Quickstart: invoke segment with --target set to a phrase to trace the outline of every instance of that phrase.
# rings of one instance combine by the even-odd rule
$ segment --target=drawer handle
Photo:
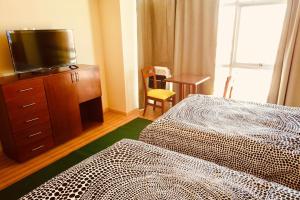
[[[32,90],[33,90],[32,86],[31,88],[28,88],[19,90],[19,92],[22,92],[20,93],[25,92]]]
[[[71,73],[71,80],[73,84],[74,82],[74,75],[75,74]]]
[[[28,123],[39,120],[39,117],[38,117],[31,119],[24,122]]]
[[[29,135],[28,138],[31,138],[38,135],[42,134],[42,131],[39,131],[39,132]]]
[[[33,103],[27,104],[22,106],[22,108],[25,108],[30,107],[35,105],[36,103],[35,102]]]
[[[35,148],[30,151],[33,151],[31,152],[36,151],[43,148],[45,146],[43,145],[40,146]]]
[[[79,76],[78,72],[75,72],[76,77],[76,81],[79,82]]]

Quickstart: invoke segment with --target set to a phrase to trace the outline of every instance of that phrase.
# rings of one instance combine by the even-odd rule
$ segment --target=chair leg
[[[165,102],[163,101],[161,101],[161,107],[162,111],[161,109],[162,114],[164,114],[164,110]]]
[[[154,100],[153,111],[155,111],[156,105],[156,100]]]
[[[145,102],[143,115],[144,117],[145,115],[148,103],[148,101],[146,97]]]
[[[176,97],[174,95],[172,98],[172,106],[175,106],[176,102]]]
[[[229,99],[231,99],[232,95],[233,87],[231,87],[229,95]]]

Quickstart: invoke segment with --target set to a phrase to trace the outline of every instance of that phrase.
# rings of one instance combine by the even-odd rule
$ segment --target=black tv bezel
[[[27,30],[6,30],[6,36],[9,48],[11,60],[13,65],[14,71],[14,72],[18,74],[31,72],[42,71],[46,69],[52,70],[50,69],[56,69],[61,67],[65,67],[76,66],[77,64],[77,53],[76,49],[74,33],[72,29],[29,29]],[[11,47],[10,36],[8,35],[15,32],[71,32],[72,34],[74,47],[75,57],[75,63],[68,63],[59,65],[49,66],[29,66],[33,69],[25,70],[17,70],[16,64],[14,59]],[[25,67],[29,65],[23,65],[20,67]]]

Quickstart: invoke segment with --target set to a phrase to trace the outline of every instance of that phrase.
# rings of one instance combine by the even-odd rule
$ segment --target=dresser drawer
[[[11,125],[13,134],[20,131],[25,130],[29,128],[37,125],[46,123],[50,123],[49,114],[47,109],[41,111],[30,113],[25,113],[23,117],[17,117],[14,119],[10,121],[12,121]]]
[[[44,79],[39,78],[37,79],[27,80],[23,80],[3,86],[3,92],[5,99],[6,102],[16,98],[21,98],[21,99],[34,95],[41,93],[45,93],[44,89],[43,80]]]
[[[45,123],[43,124],[37,125],[21,131],[14,133],[13,137],[17,146],[22,146],[34,143],[39,140],[45,138],[49,136],[52,136],[51,128],[49,123]]]
[[[38,155],[48,150],[54,146],[52,136],[48,136],[50,137],[47,137],[38,141],[37,141],[33,144],[22,146],[17,147],[18,157],[18,161],[20,161],[21,162]]]
[[[32,115],[34,115],[39,112],[43,112],[47,110],[48,110],[46,98],[44,93],[39,93],[41,94],[25,97],[27,98],[16,98],[7,103],[7,108],[10,120],[13,122],[16,119],[21,118],[23,119],[28,118]]]

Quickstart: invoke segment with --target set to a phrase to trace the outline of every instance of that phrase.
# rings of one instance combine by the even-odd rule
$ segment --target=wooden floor
[[[138,117],[141,117],[141,111],[137,111],[133,112],[126,116],[126,115],[110,111],[104,114],[104,122],[101,126],[97,126],[91,129],[86,131],[80,136],[64,144],[54,148],[41,155],[21,164],[14,161],[6,157],[0,148],[0,190],[5,188],[27,176],[37,171],[61,158],[67,155],[73,151],[81,147],[110,132],[118,127],[123,125],[128,122]],[[155,110],[157,111],[152,111],[150,106],[144,118],[152,120],[160,116],[160,109]]]

